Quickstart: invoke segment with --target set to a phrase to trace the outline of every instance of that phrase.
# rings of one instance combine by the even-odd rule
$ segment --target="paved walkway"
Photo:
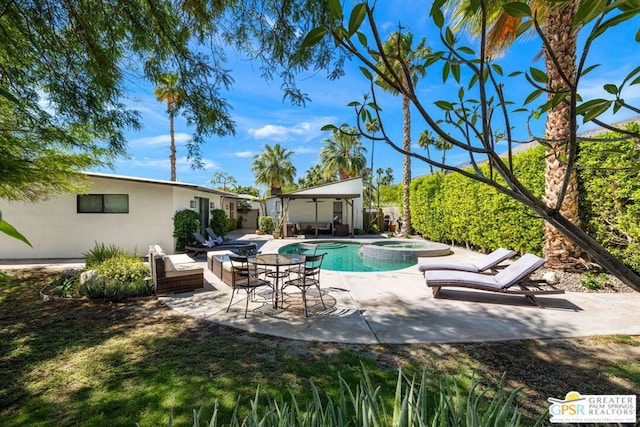
[[[242,292],[236,296],[230,310],[226,312],[232,290],[208,270],[205,277],[209,284],[203,291],[174,295],[160,298],[164,303],[183,314],[257,333],[302,340],[365,344],[380,343],[394,344],[440,342],[467,342],[543,338],[552,338],[615,334],[640,335],[640,293],[611,294],[597,293],[570,293],[537,297],[546,308],[542,309],[532,305],[523,297],[465,290],[444,290],[441,298],[435,300],[416,267],[401,270],[375,273],[359,273],[322,271],[321,282],[327,309],[318,304],[312,307],[313,315],[305,319],[299,296],[292,292],[285,299],[286,310],[275,311],[271,306],[270,294],[263,294],[254,302],[250,303],[248,317],[244,318],[245,299]],[[244,240],[262,239],[258,244],[262,253],[274,252],[292,240],[275,240],[263,236],[247,235],[238,237]],[[464,259],[468,260],[479,255],[469,251],[457,250],[447,260]]]

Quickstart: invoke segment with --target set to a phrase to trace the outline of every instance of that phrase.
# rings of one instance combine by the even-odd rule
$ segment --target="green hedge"
[[[580,145],[579,160],[580,213],[583,228],[612,253],[636,271],[640,271],[640,180],[638,176],[640,153],[637,140],[625,142],[584,142]],[[638,133],[640,125],[636,123],[628,127]]]
[[[543,230],[543,221],[521,204],[497,192],[488,186],[455,173],[449,174],[437,173],[416,179],[412,182],[411,203],[413,227],[427,239],[476,248],[487,251],[501,246],[523,252],[541,254],[544,235]],[[640,271],[640,182],[637,169],[640,152],[636,141],[622,142],[581,142],[579,149],[578,167],[579,173],[580,209],[582,227],[599,242],[636,271]],[[540,146],[514,156],[514,171],[519,180],[539,198],[544,193],[544,148]],[[488,173],[488,167],[482,166],[483,173]],[[633,128],[637,131],[639,124],[632,124]]]
[[[543,235],[542,220],[536,217],[529,209],[486,185],[457,174],[447,174],[437,173],[432,176],[427,176],[416,179],[412,182],[411,197],[412,218],[414,229],[428,239],[487,250],[504,247],[524,252],[541,254]],[[514,170],[524,185],[537,195],[541,195],[544,190],[544,148],[538,147],[514,157]],[[487,176],[490,172],[487,166],[482,166],[482,170]]]

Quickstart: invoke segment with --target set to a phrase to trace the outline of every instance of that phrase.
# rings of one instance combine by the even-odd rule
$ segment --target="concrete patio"
[[[208,284],[203,291],[161,297],[161,301],[176,311],[208,321],[253,332],[293,339],[362,344],[384,343],[389,344],[441,342],[463,342],[572,337],[615,334],[640,335],[640,293],[582,293],[576,292],[538,297],[545,308],[534,307],[523,297],[468,290],[444,289],[442,298],[434,299],[421,274],[415,266],[401,270],[373,273],[340,272],[323,270],[321,280],[327,310],[320,305],[316,294],[310,293],[313,306],[309,317],[305,317],[298,296],[288,287],[284,310],[273,310],[269,291],[258,295],[256,301],[250,303],[248,316],[244,318],[245,299],[244,292],[237,293],[230,311],[226,312],[232,289],[207,270],[205,276]],[[274,240],[269,237],[250,235],[234,235],[243,240],[258,240],[259,250],[264,253],[276,252],[281,246],[296,242],[290,239]],[[478,255],[472,252],[456,249],[454,254],[447,257],[447,261],[472,259]]]

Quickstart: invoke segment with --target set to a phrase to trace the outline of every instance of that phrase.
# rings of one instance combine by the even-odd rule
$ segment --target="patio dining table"
[[[252,264],[264,267],[270,267],[272,268],[266,271],[266,275],[274,279],[274,292],[275,296],[274,301],[274,308],[278,309],[278,298],[280,286],[279,285],[280,279],[287,276],[289,272],[281,271],[281,267],[289,267],[302,264],[305,262],[305,255],[299,254],[288,254],[268,253],[249,256],[246,260]]]

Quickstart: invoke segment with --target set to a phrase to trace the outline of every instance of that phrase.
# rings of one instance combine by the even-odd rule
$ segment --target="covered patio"
[[[275,195],[267,201],[267,215],[272,216],[277,223],[282,225],[282,237],[292,237],[297,232],[317,238],[321,234],[332,234],[340,236],[354,236],[355,229],[363,227],[362,197],[362,177],[347,180],[281,194]]]

